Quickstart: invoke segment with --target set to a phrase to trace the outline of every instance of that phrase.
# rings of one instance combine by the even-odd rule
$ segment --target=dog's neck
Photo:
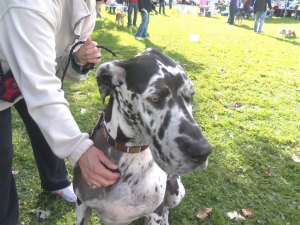
[[[114,100],[115,98],[111,97],[107,107],[104,113],[104,124],[110,136],[117,142],[124,145],[129,146],[137,146],[148,145],[147,141],[144,137],[142,126],[140,123],[141,119],[139,115],[133,114],[132,110],[125,109],[126,106],[118,104],[118,101]],[[124,112],[131,112],[130,116]]]

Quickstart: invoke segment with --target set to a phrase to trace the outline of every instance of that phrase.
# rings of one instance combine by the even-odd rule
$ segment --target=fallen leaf
[[[233,107],[238,111],[239,111],[247,107],[248,106],[243,105],[240,103],[236,103],[238,102],[234,103]]]
[[[243,209],[242,208],[242,213],[244,217],[254,217],[254,214],[253,214],[251,209],[247,208]]]
[[[35,214],[38,218],[45,219],[49,218],[50,214],[51,214],[49,210],[42,210],[39,208],[31,210],[32,213],[36,213]]]
[[[213,208],[206,208],[204,209],[207,214],[210,214],[212,212]]]
[[[203,210],[201,210],[197,212],[196,217],[201,220],[205,220],[203,219],[207,218],[208,214]]]
[[[234,212],[228,212],[227,215],[231,220],[245,220],[245,217],[244,217],[236,212],[237,211],[232,211]]]
[[[80,108],[80,113],[83,114],[86,112],[86,109],[82,108]]]
[[[270,169],[266,172],[269,177],[270,177],[274,176],[273,169],[272,168],[268,168]]]
[[[208,217],[209,213],[210,214],[212,210],[212,208],[204,208],[200,210],[199,210],[196,215],[197,218],[201,220],[203,220]]]
[[[294,162],[299,163],[300,161],[300,157],[296,156],[297,155],[292,155],[292,158]]]

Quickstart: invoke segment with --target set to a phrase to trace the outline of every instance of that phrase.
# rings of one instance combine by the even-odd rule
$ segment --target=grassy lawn
[[[196,171],[182,178],[187,194],[181,205],[170,212],[170,225],[192,225],[201,224],[210,225],[237,224],[300,225],[300,165],[291,156],[300,156],[300,38],[285,38],[278,35],[279,28],[286,27],[294,29],[300,37],[300,21],[289,18],[267,18],[261,35],[252,31],[254,21],[246,20],[239,26],[231,26],[227,24],[227,18],[219,15],[210,18],[178,13],[166,9],[168,16],[151,15],[149,31],[152,39],[140,41],[134,39],[135,28],[117,28],[114,23],[114,17],[103,10],[104,22],[97,21],[93,37],[98,43],[110,48],[118,54],[116,58],[103,51],[102,62],[117,59],[130,58],[148,47],[156,47],[182,64],[193,81],[197,92],[195,97],[194,116],[212,145],[213,151],[207,171]],[[41,190],[38,175],[27,134],[19,117],[15,115],[13,123],[14,133],[14,170],[20,171],[16,178],[20,199],[21,225],[56,225],[75,224],[74,206]],[[79,84],[67,84],[65,90],[72,111],[82,130],[89,131],[93,126],[99,113],[103,108],[96,85],[93,71],[86,82]],[[241,209],[251,209],[253,216],[243,221],[230,220],[227,216],[228,212],[236,211],[241,214]],[[44,210],[50,210],[51,214],[47,220],[39,219],[30,211],[39,207]],[[208,217],[200,221],[196,216],[197,212],[204,208],[214,208]],[[190,43],[189,34],[200,34],[199,43]],[[98,219],[94,216],[91,224],[99,224]],[[84,114],[80,109],[87,109]],[[72,173],[69,165],[71,178]]]

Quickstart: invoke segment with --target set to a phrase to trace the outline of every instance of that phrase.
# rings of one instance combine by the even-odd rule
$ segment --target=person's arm
[[[43,15],[39,14],[34,11],[16,8],[8,11],[3,20],[3,26],[7,26],[5,34],[1,34],[0,46],[8,62],[26,102],[28,107],[28,111],[38,125],[54,153],[61,158],[68,158],[73,167],[78,162],[81,169],[88,184],[95,183],[99,187],[102,185],[109,185],[115,182],[119,175],[106,170],[102,164],[106,164],[110,169],[116,169],[117,166],[107,159],[102,152],[95,148],[87,133],[82,133],[75,121],[68,107],[68,103],[64,97],[64,93],[61,89],[61,82],[55,75],[56,71],[55,32],[57,25]],[[30,29],[27,28],[30,23]]]
[[[96,58],[98,60],[90,60],[84,61],[78,54],[82,55],[88,59],[88,56],[82,54],[93,54],[101,57],[100,49],[96,48],[97,43],[89,41],[81,45],[77,46],[73,51],[69,65],[64,78],[75,81],[81,81],[86,79],[91,68],[90,64],[95,64],[100,63],[100,60]],[[94,28],[96,20],[96,13],[95,8],[91,4],[89,7],[91,10],[89,16],[84,18],[81,22],[77,24],[76,28],[74,28],[74,31],[79,37],[74,44],[78,42],[84,42],[90,39],[90,35]],[[56,58],[57,66],[56,65],[57,76],[61,78],[65,69],[69,56],[70,51],[73,45],[68,45],[66,49],[61,55]],[[84,49],[84,52],[79,50]]]

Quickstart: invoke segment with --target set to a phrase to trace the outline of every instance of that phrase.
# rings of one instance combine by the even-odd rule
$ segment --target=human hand
[[[118,166],[105,156],[103,152],[98,149],[94,146],[93,146],[87,150],[81,157],[78,161],[79,167],[80,167],[83,178],[86,180],[87,184],[93,188],[97,188],[109,186],[113,184],[117,181],[120,176],[120,172],[111,172],[118,169]]]
[[[80,47],[75,54],[76,60],[80,65],[93,64],[99,64],[101,61],[101,51],[98,47],[97,49],[97,43],[93,41],[91,37],[88,37],[84,44],[80,46]]]

